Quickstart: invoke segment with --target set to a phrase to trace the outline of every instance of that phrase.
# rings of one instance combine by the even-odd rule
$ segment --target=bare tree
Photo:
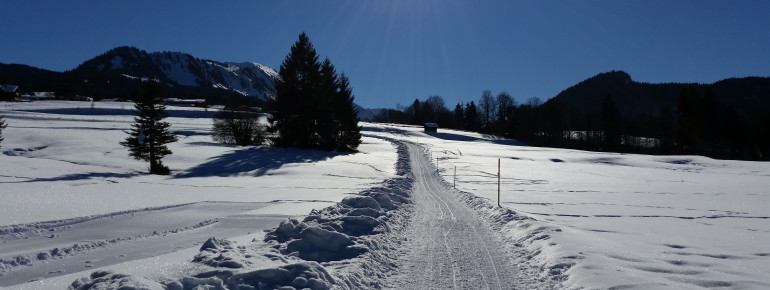
[[[265,140],[264,127],[259,122],[259,114],[247,107],[243,106],[239,107],[233,106],[227,106],[214,115],[212,130],[212,140],[224,143],[235,144],[240,146],[257,145],[263,144]]]
[[[506,92],[501,92],[497,97],[497,121],[504,124],[507,119],[508,115],[508,111],[509,111],[511,107],[515,106],[515,100]]]
[[[541,99],[537,97],[529,97],[531,98],[527,99],[526,105],[527,105],[532,108],[535,108],[541,106],[543,103]]]
[[[493,123],[496,116],[496,111],[497,107],[496,102],[492,94],[489,90],[484,90],[481,97],[479,101],[478,108],[480,115],[482,124],[482,130],[488,131]]]

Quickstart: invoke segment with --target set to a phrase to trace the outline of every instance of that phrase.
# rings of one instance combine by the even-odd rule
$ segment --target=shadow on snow
[[[508,139],[501,137],[493,135],[482,134],[482,138],[450,133],[448,132],[424,132],[428,135],[437,138],[445,140],[454,141],[475,142],[479,141],[482,142],[486,142],[503,145],[520,146],[524,146],[525,143],[516,140]]]
[[[290,148],[258,147],[256,148],[252,147],[238,150],[219,156],[211,158],[206,162],[192,168],[175,177],[180,178],[218,176],[222,177],[243,175],[256,177],[266,175],[269,171],[281,168],[283,165],[293,163],[312,163],[330,159],[336,156],[346,155],[351,153],[345,153],[321,151],[305,150]]]
[[[1,183],[21,183],[44,182],[72,181],[83,180],[95,179],[110,178],[129,178],[138,174],[116,173],[90,172],[88,173],[83,173],[62,175],[57,177],[45,178],[37,178],[21,181],[0,182]]]
[[[97,116],[104,116],[108,115],[117,116],[134,116],[133,107],[133,103],[126,103],[126,108],[122,109],[112,108],[97,108],[91,109],[86,107],[82,108],[60,108],[38,109],[17,110],[26,112],[41,113],[63,115]],[[205,111],[201,110],[187,110],[171,108],[167,108],[166,111],[170,117],[185,118],[211,118],[218,112],[215,110],[209,110]]]
[[[420,133],[436,138],[451,141],[476,142],[487,142],[501,145],[520,146],[529,146],[523,142],[494,135],[485,134],[481,134],[481,137],[476,137],[452,133],[453,132],[439,129],[439,132],[432,132],[416,131],[388,128],[383,128],[368,126],[364,126],[362,129],[362,134],[368,131],[375,132],[381,132],[404,135],[405,136],[413,136],[416,138],[423,136]],[[419,128],[421,127],[410,125],[404,125],[402,127],[415,128]]]

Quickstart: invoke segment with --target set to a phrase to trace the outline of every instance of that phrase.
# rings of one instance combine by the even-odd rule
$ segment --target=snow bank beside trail
[[[99,271],[73,282],[68,289],[103,289],[125,284],[128,289],[312,289],[317,290],[383,288],[382,281],[395,266],[395,258],[398,246],[403,240],[403,229],[409,220],[410,202],[409,193],[412,186],[412,180],[406,145],[398,144],[397,177],[386,180],[379,186],[370,188],[354,196],[348,196],[339,203],[321,210],[314,210],[302,220],[288,219],[280,223],[278,227],[266,233],[264,241],[254,240],[249,244],[242,245],[225,239],[211,238],[204,242],[191,262],[205,265],[205,270],[182,278],[165,281],[152,281],[142,277]]]
[[[557,284],[565,282],[569,277],[569,271],[575,264],[575,260],[581,257],[567,255],[561,247],[550,240],[550,233],[563,231],[559,228],[519,214],[508,208],[496,206],[489,200],[467,192],[459,191],[461,200],[475,210],[479,217],[489,223],[494,230],[502,234],[503,239],[516,260],[512,264],[517,266],[517,273],[523,274],[530,279],[542,281],[551,281]]]
[[[380,186],[361,192],[359,196],[348,197],[336,205],[312,213],[301,221],[287,220],[273,231],[268,233],[265,240],[284,254],[321,262],[337,276],[339,281],[335,287],[344,289],[377,288],[383,287],[382,282],[390,271],[394,268],[398,245],[403,242],[403,230],[409,220],[410,202],[409,192],[411,191],[413,180],[406,145],[398,144],[398,152],[397,173],[399,177],[387,180]]]
[[[121,274],[114,273],[107,271],[97,271],[92,273],[91,273],[89,277],[80,278],[71,284],[67,289],[74,290],[101,289],[113,289],[132,290],[136,289],[151,290],[166,290],[160,283],[149,280],[145,278]]]

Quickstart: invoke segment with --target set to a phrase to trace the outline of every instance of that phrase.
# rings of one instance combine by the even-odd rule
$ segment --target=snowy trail
[[[408,144],[415,182],[413,190],[414,214],[412,222],[406,234],[408,240],[401,255],[401,264],[387,285],[396,289],[509,289],[521,287],[521,282],[515,275],[510,264],[510,259],[504,249],[499,238],[473,212],[469,207],[459,201],[455,195],[451,194],[452,189],[440,183],[436,175],[436,170],[419,146]]]
[[[0,258],[8,260],[20,256],[32,257],[31,265],[19,265],[0,275],[0,287],[6,287],[41,279],[49,278],[166,254],[197,246],[207,239],[214,236],[224,238],[246,235],[250,233],[259,233],[263,230],[274,226],[287,216],[253,214],[258,210],[273,203],[202,202],[154,210],[148,210],[103,217],[39,232],[24,233],[13,238],[6,236],[0,250]],[[43,260],[36,260],[40,253],[55,253],[55,247],[60,254],[65,249],[69,249],[70,253],[58,255],[54,254]]]

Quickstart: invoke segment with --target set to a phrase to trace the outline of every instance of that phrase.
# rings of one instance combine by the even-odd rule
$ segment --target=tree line
[[[558,98],[553,98],[543,103],[539,98],[531,98],[520,104],[505,91],[494,96],[489,90],[484,90],[478,100],[456,104],[453,111],[447,108],[441,96],[432,96],[421,101],[417,98],[410,106],[384,110],[375,118],[375,122],[383,122],[420,125],[426,122],[437,122],[441,127],[497,135],[524,141],[533,145],[598,151],[653,154],[692,154],[724,159],[770,160],[770,110],[757,108],[748,114],[740,114],[732,106],[721,103],[711,89],[702,94],[695,87],[686,87],[681,90],[675,108],[661,107],[656,114],[643,113],[625,113],[618,108],[616,97],[609,94],[603,96],[600,102],[593,105],[594,111],[576,112]]]

